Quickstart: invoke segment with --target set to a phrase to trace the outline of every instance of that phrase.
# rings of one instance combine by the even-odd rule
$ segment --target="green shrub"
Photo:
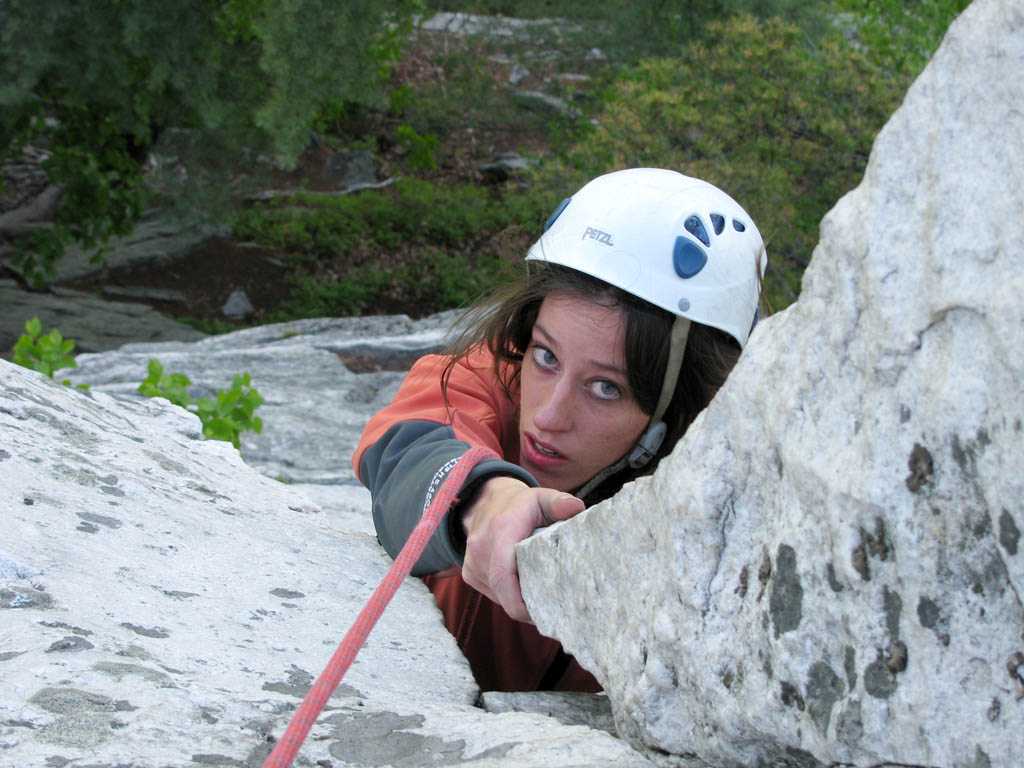
[[[21,335],[13,347],[13,363],[41,373],[55,380],[54,372],[66,368],[78,368],[77,363],[72,355],[75,343],[72,339],[64,339],[60,331],[54,327],[49,334],[42,335],[42,325],[37,316],[25,322],[25,333]],[[67,378],[60,383],[72,385]],[[88,385],[77,385],[82,389],[88,389]]]
[[[165,373],[158,359],[150,359],[148,365],[148,375],[138,388],[139,393],[149,397],[162,397],[200,417],[204,437],[231,442],[238,449],[240,445],[239,436],[242,431],[252,430],[259,434],[262,430],[262,420],[253,413],[264,401],[258,391],[252,387],[249,372],[233,376],[231,389],[218,390],[215,397],[193,399],[186,389],[192,384],[185,375],[178,373]]]

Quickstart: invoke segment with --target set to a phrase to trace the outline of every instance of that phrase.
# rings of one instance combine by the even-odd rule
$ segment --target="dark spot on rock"
[[[788,707],[796,706],[801,711],[805,711],[805,703],[803,698],[797,689],[790,683],[786,681],[780,681],[780,694],[783,704]]]
[[[60,640],[56,641],[49,646],[46,651],[47,653],[60,652],[78,652],[88,650],[94,648],[93,644],[81,637],[75,636],[66,636]]]
[[[23,504],[30,506],[34,505],[35,504],[35,500],[33,498],[29,497],[24,497],[23,500]]]
[[[215,724],[219,722],[219,718],[212,714],[211,710],[206,707],[200,707],[200,716],[203,721],[209,724]]]
[[[125,622],[121,622],[120,626],[143,636],[160,639],[169,637],[170,635],[168,631],[162,628],[156,627],[146,627]]]
[[[777,569],[773,580],[769,606],[776,639],[783,633],[796,629],[799,625],[802,617],[802,603],[803,591],[797,571],[797,564],[795,550],[786,544],[780,544],[777,553]]]
[[[940,611],[938,605],[933,601],[927,597],[921,595],[917,608],[917,613],[920,625],[929,629],[933,629],[938,625],[940,618]]]
[[[142,665],[118,662],[103,662],[92,664],[92,669],[110,677],[119,682],[126,677],[134,675],[154,683],[159,684],[163,687],[175,687],[168,682],[168,676],[163,672]]]
[[[725,688],[731,690],[732,685],[734,678],[732,671],[727,669],[728,670],[721,671],[719,675],[723,685]]]
[[[748,588],[748,570],[746,566],[744,566],[739,573],[739,581],[738,585],[734,591],[741,599],[745,598]]]
[[[111,529],[117,529],[123,525],[122,521],[112,517],[86,512],[78,512],[77,515],[82,520],[104,526]]]
[[[893,639],[899,637],[899,626],[902,610],[902,600],[899,594],[884,587],[883,592],[883,596],[884,610],[886,618],[886,625],[890,635]]]
[[[306,595],[301,592],[284,588],[276,588],[271,590],[270,589],[270,594],[283,598],[290,599],[302,598]]]
[[[987,712],[987,717],[990,722],[993,722],[998,719],[1001,709],[1000,701],[994,697]]]
[[[982,538],[988,535],[991,531],[991,522],[987,514],[981,514],[974,522],[971,526],[972,534],[977,538]]]
[[[880,517],[875,517],[875,530],[873,535],[865,533],[865,537],[868,554],[883,561],[887,560],[892,550],[892,546],[887,534],[886,526],[884,520]]]
[[[229,500],[231,499],[227,496],[196,482],[191,481],[186,484],[188,488],[215,499],[220,499]]]
[[[464,761],[499,759],[517,744],[509,743],[490,748],[478,754],[463,757],[465,740],[445,741],[435,736],[426,736],[410,730],[422,727],[424,720],[422,715],[402,716],[388,712],[358,712],[348,711],[333,714],[321,721],[332,726],[328,738],[333,740],[328,749],[331,756],[348,763],[369,766],[381,766],[390,765],[396,768],[411,768],[415,766],[445,765]]]
[[[870,572],[866,550],[863,542],[853,550],[851,557],[851,565],[858,573],[864,581],[870,581]]]
[[[906,669],[908,661],[908,653],[906,645],[897,640],[892,642],[885,653],[878,649],[876,660],[864,670],[864,681],[867,692],[876,698],[883,699],[889,698],[898,686],[897,675]]]
[[[905,480],[907,488],[913,493],[917,493],[934,471],[933,459],[929,451],[918,443],[915,442],[908,460],[908,466],[910,473]]]
[[[827,732],[834,704],[842,697],[844,690],[842,681],[825,661],[818,661],[809,670],[807,693],[808,710],[813,720],[823,735]]]
[[[1006,666],[1007,671],[1011,679],[1016,683],[1024,683],[1024,654],[1018,651],[1011,655],[1008,660]]]
[[[838,580],[835,573],[834,563],[829,563],[826,568],[826,575],[828,584],[832,591],[838,593],[843,591],[844,587]]]
[[[991,761],[988,755],[982,750],[980,746],[976,745],[974,759],[969,763],[964,764],[964,768],[991,768]]]
[[[976,594],[981,594],[985,591],[981,583],[975,583],[972,587],[972,592]]]
[[[25,653],[24,651],[10,651],[8,652],[0,652],[0,662],[6,661],[12,659]]]
[[[999,518],[999,540],[1001,545],[1008,554],[1012,556],[1017,554],[1018,548],[1018,544],[1021,534],[1013,518],[1006,509],[1003,509]]]
[[[11,454],[6,451],[7,450],[0,449],[0,461],[6,460],[11,458]]]
[[[948,647],[950,643],[950,636],[948,633],[944,633],[939,636],[939,640],[942,645]]]
[[[64,629],[69,631],[76,635],[83,636],[88,636],[93,634],[92,631],[73,626],[63,622],[49,622],[41,621],[39,625],[49,628]]]
[[[890,645],[886,655],[886,667],[888,671],[894,675],[901,673],[906,669],[908,662],[908,650],[906,645],[902,641],[894,640]]]
[[[836,737],[839,742],[852,747],[858,745],[863,736],[863,727],[861,705],[859,699],[847,701],[846,706],[841,709],[836,718]]]
[[[104,485],[99,487],[103,493],[114,496],[121,497],[125,496],[125,492],[121,489],[114,486]]]
[[[99,532],[99,527],[91,523],[86,522],[82,522],[77,526],[76,530],[87,533],[94,534]]]
[[[910,408],[905,405],[901,404],[899,414],[899,422],[903,424],[909,421],[911,417],[911,412]]]
[[[160,590],[167,596],[176,599],[186,599],[197,596],[199,594],[184,591],[170,590]]]
[[[771,576],[772,570],[772,563],[770,557],[766,552],[760,565],[758,571],[758,579],[761,585],[761,588],[757,597],[757,602],[760,602],[764,594],[768,582]]]
[[[304,698],[309,690],[314,680],[313,676],[308,672],[292,664],[288,672],[286,681],[272,682],[264,683],[262,687],[263,690],[281,693],[299,698]]]
[[[216,753],[200,753],[191,755],[191,762],[198,765],[217,766],[225,766],[229,768],[249,768],[250,764],[249,762]]]
[[[856,661],[856,654],[855,650],[852,646],[848,645],[844,647],[844,669],[847,679],[848,687],[851,693],[856,689],[857,682]]]
[[[29,587],[20,587],[14,588],[0,588],[0,609],[38,608],[43,609],[51,608],[53,603],[52,597],[44,591]]]
[[[777,472],[780,479],[783,477],[784,469],[784,464],[782,460],[781,455],[777,448],[774,451],[774,461]]]
[[[104,713],[111,713],[115,711],[116,701],[104,695],[78,689],[66,687],[47,687],[41,689],[30,697],[29,702],[38,706],[50,713],[60,715],[64,714],[75,715],[85,712]]]
[[[865,668],[863,676],[865,690],[872,696],[879,699],[887,699],[894,693],[897,687],[896,677],[888,669],[881,649],[879,649],[875,660]]]

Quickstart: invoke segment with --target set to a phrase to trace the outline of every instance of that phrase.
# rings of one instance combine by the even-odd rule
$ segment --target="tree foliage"
[[[969,5],[970,0],[836,0],[838,9],[849,14],[856,34],[868,55],[875,63],[891,72],[915,75],[921,70],[939,44],[943,35],[957,15]]]
[[[183,0],[173,3],[153,3],[146,0],[104,0],[94,3],[53,0],[46,3],[6,0],[0,6],[0,159],[17,156],[26,143],[42,143],[52,152],[45,165],[50,180],[66,187],[58,225],[25,245],[24,264],[47,270],[68,242],[79,241],[92,249],[114,235],[127,233],[139,217],[146,195],[141,164],[158,144],[173,154],[174,179],[187,179],[195,168],[239,166],[265,154],[286,165],[295,160],[318,120],[351,104],[382,104],[382,86],[408,20],[419,0],[345,0]]]

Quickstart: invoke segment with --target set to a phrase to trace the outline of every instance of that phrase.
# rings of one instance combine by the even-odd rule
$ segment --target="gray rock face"
[[[606,686],[620,734],[639,747],[695,757],[718,766],[835,765],[1019,766],[1024,728],[1024,680],[1015,664],[1024,648],[1024,506],[1024,357],[1024,215],[1024,77],[1024,4],[1018,0],[979,0],[964,12],[875,144],[864,181],[828,214],[798,303],[759,326],[732,377],[654,476],[627,486],[618,496],[519,545],[519,566],[526,602],[541,632],[558,637]]]
[[[34,316],[39,317],[47,334],[54,327],[59,328],[65,337],[76,341],[75,355],[81,352],[98,352],[117,348],[131,342],[191,341],[203,338],[204,334],[182,323],[169,319],[147,305],[127,302],[113,302],[79,292],[57,289],[59,294],[22,291],[13,280],[0,280],[0,355],[9,358],[11,348],[24,331],[24,322]]]
[[[403,375],[393,371],[352,372],[341,363],[351,345],[386,357],[439,345],[450,317],[414,322],[397,317],[295,323],[252,329],[191,344],[131,345],[118,352],[82,356],[75,378],[93,384],[87,393],[0,361],[0,761],[5,765],[258,766],[391,563],[372,536],[368,493],[352,479],[347,460],[365,420]],[[474,706],[480,691],[423,584],[412,578],[402,586],[300,751],[296,765],[369,766],[463,765],[484,766],[651,766],[626,743],[603,731],[565,723],[534,706],[506,706],[497,714]],[[160,399],[142,399],[133,392],[153,355],[196,381],[198,392],[228,385],[231,375],[249,367],[264,396],[264,433],[242,443],[248,465],[228,443],[202,440],[198,419]],[[287,473],[298,482],[289,485],[271,478]]]

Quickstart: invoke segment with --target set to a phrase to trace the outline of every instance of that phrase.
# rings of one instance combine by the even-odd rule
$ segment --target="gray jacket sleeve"
[[[458,439],[450,426],[428,421],[413,420],[395,424],[375,443],[365,450],[359,465],[359,477],[371,493],[373,520],[379,541],[392,558],[396,557],[423,513],[427,490],[437,471],[448,461],[461,455],[470,447],[468,443]],[[460,506],[470,499],[480,482],[492,476],[512,476],[535,488],[539,483],[518,465],[499,459],[485,459],[474,467],[458,494],[460,500],[436,529],[412,572],[415,577],[437,572],[463,563],[465,542],[462,534]]]

